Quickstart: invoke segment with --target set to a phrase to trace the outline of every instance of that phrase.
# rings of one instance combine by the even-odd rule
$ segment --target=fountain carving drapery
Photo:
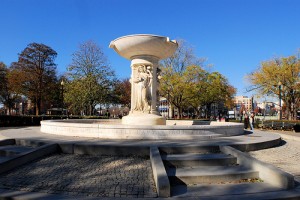
[[[143,65],[138,65],[132,68],[135,72],[135,77],[132,77],[131,80],[132,87],[135,99],[134,98],[134,103],[132,106],[134,111],[139,111],[147,113],[150,113],[151,109],[152,91],[152,77],[153,79],[152,67],[148,65],[149,66]]]

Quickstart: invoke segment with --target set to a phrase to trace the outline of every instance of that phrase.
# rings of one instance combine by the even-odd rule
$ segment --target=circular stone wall
[[[89,137],[105,139],[140,139],[144,140],[147,139],[158,140],[166,139],[183,140],[204,139],[208,139],[216,137],[222,137],[240,135],[244,134],[244,127],[242,123],[219,122],[206,122],[183,120],[167,120],[167,125],[122,125],[120,120],[77,120],[70,119],[66,120],[51,120],[41,121],[41,131],[45,133],[68,136]]]

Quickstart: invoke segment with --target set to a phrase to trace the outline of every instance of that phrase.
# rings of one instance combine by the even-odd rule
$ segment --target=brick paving
[[[7,188],[17,190],[35,192],[41,192],[55,194],[63,194],[80,196],[103,197],[128,197],[132,198],[147,197],[157,197],[157,195],[152,173],[151,164],[149,158],[137,157],[105,156],[78,155],[70,154],[56,154],[28,164],[0,176],[0,188]]]

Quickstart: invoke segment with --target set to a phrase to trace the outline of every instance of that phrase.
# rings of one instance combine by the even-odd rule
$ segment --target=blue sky
[[[71,63],[71,55],[78,49],[78,45],[88,40],[92,40],[101,46],[111,65],[117,73],[118,77],[124,78],[130,76],[130,61],[121,57],[111,49],[108,48],[110,41],[125,35],[146,33],[167,36],[173,39],[183,39],[193,46],[197,56],[207,58],[206,64],[213,64],[213,71],[218,71],[227,77],[230,83],[238,89],[237,95],[250,95],[245,92],[247,85],[244,79],[245,75],[257,69],[261,61],[272,59],[277,56],[285,56],[296,54],[300,46],[300,0],[294,0],[41,0],[0,0],[0,60],[9,66],[12,61],[17,61],[18,55],[29,43],[34,42],[46,44],[55,50],[58,54],[56,61],[58,73],[62,74],[66,71],[66,67]]]

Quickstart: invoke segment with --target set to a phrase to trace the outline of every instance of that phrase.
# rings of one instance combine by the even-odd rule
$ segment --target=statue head
[[[138,72],[141,73],[146,71],[145,68],[146,70],[146,66],[144,65],[140,65],[138,68]]]

